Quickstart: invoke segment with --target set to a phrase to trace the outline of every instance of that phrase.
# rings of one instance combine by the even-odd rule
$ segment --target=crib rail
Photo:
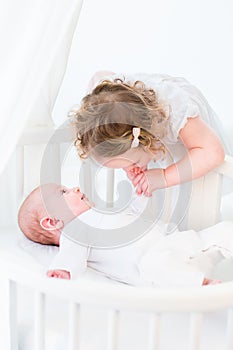
[[[35,295],[34,304],[35,315],[34,320],[34,350],[45,350],[45,299],[49,296],[57,297],[68,301],[70,305],[69,318],[69,337],[67,350],[82,350],[79,341],[80,323],[80,307],[85,304],[96,305],[109,311],[107,350],[118,350],[119,334],[120,316],[122,311],[147,312],[149,317],[148,341],[143,350],[160,349],[161,323],[162,315],[167,312],[185,312],[190,314],[189,341],[186,349],[193,350],[200,350],[202,317],[205,312],[229,309],[226,331],[226,348],[221,348],[228,350],[232,348],[233,341],[232,334],[233,282],[213,286],[178,288],[165,288],[159,289],[143,287],[137,288],[125,285],[112,284],[81,279],[76,281],[58,280],[50,279],[44,276],[44,272],[36,265],[25,269],[18,263],[14,257],[7,256],[2,253],[0,257],[0,275],[6,286],[5,297],[0,301],[2,311],[1,316],[9,320],[8,334],[4,334],[8,341],[4,346],[4,350],[18,350],[17,343],[16,295],[18,284],[31,288]],[[2,300],[8,308],[2,308]]]
[[[58,128],[51,126],[39,127],[26,129],[18,142],[17,151],[17,174],[18,202],[20,202],[23,196],[29,192],[40,183],[40,164],[45,146],[46,150],[47,161],[49,165],[46,169],[46,178],[51,182],[61,181],[61,165],[62,161],[61,154],[61,144],[67,143],[72,144],[74,137],[73,131],[68,123]],[[186,227],[181,228],[200,230],[216,223],[220,220],[220,210],[223,176],[233,178],[233,157],[226,156],[223,164],[203,177],[192,182],[192,191],[190,196]],[[94,183],[95,183],[95,166],[90,162],[86,162],[83,168],[85,173],[83,176],[84,179],[83,188],[87,195],[96,203]],[[106,184],[106,207],[114,206],[114,193],[115,173],[113,169],[106,169],[107,173]],[[165,221],[169,222],[171,215],[171,191],[167,188],[165,196],[165,201],[163,211],[161,218]],[[25,163],[35,160],[34,159],[37,154],[37,164],[35,164],[34,174],[25,179],[25,169],[30,169],[30,174],[33,168]],[[151,206],[156,207],[156,194],[151,201]],[[32,156],[27,159],[28,148],[31,149]]]
[[[74,138],[74,136],[72,132],[72,130],[69,125],[70,124],[65,124],[60,127],[56,127],[55,125],[45,126],[40,126],[28,128],[27,127],[21,135],[17,143],[18,146],[22,146],[40,144],[47,144],[48,142],[60,144],[66,142],[73,142]]]
[[[84,303],[100,305],[104,307],[114,307],[115,309],[144,311],[149,312],[174,312],[178,311],[183,312],[188,312],[211,311],[226,308],[233,305],[233,282],[229,282],[213,286],[198,287],[170,288],[135,287],[121,284],[110,284],[103,282],[98,282],[85,279],[80,279],[73,281],[69,281],[57,279],[51,279],[46,277],[39,271],[35,273],[35,266],[30,266],[34,274],[30,273],[30,268],[23,268],[18,264],[13,263],[10,258],[8,261],[1,253],[0,259],[1,265],[0,269],[1,275],[9,280],[24,285],[42,293],[54,295],[58,297],[63,298],[75,303]]]

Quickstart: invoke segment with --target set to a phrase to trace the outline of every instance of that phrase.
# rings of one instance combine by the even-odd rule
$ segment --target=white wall
[[[71,106],[79,102],[85,91],[88,80],[96,70],[108,69],[118,72],[144,72],[165,73],[177,76],[183,76],[199,87],[205,95],[222,120],[226,129],[233,133],[232,103],[233,61],[233,0],[197,0],[193,1],[189,0],[84,0],[84,5],[74,39],[66,76],[55,106],[54,117],[59,124],[66,119],[67,112]]]

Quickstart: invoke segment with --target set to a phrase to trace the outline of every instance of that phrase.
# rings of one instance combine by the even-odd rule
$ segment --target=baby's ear
[[[42,228],[48,231],[59,230],[63,228],[64,226],[64,224],[62,220],[57,219],[53,218],[53,219],[49,217],[45,217],[40,220],[40,224]]]

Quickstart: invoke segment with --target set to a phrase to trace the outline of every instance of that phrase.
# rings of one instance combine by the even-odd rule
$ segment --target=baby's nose
[[[80,192],[80,188],[79,187],[75,187],[74,190],[74,192]]]

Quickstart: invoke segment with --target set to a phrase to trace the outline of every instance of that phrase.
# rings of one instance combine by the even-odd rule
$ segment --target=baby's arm
[[[47,277],[51,277],[69,279],[79,276],[85,271],[87,264],[87,248],[80,245],[72,241],[68,238],[64,237],[64,235],[61,235],[60,242],[60,246],[59,251],[55,258],[51,264],[47,273]]]
[[[49,277],[58,278],[65,279],[69,279],[71,278],[70,273],[69,271],[63,270],[51,270],[47,271],[47,273],[48,278]]]
[[[204,286],[205,285],[212,285],[219,284],[222,282],[219,280],[213,279],[215,280],[204,278],[202,285]]]

